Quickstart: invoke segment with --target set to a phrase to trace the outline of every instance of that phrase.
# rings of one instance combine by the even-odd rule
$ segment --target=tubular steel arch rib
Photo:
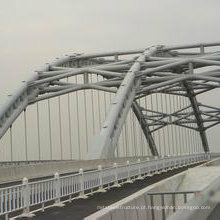
[[[24,109],[29,105],[36,102],[76,91],[89,89],[100,90],[112,93],[116,93],[116,97],[106,118],[99,135],[94,138],[94,142],[90,144],[88,159],[109,158],[113,157],[118,140],[129,110],[132,108],[139,122],[153,155],[159,155],[153,138],[151,134],[156,130],[171,124],[197,130],[200,134],[203,145],[204,151],[209,151],[205,130],[214,126],[220,122],[220,109],[199,103],[196,98],[197,95],[219,87],[220,79],[220,69],[216,68],[212,70],[201,72],[199,68],[206,67],[215,67],[220,65],[220,51],[205,52],[206,47],[211,47],[220,46],[220,42],[215,43],[204,43],[188,45],[172,46],[156,46],[144,49],[93,54],[75,54],[65,57],[47,65],[41,69],[29,80],[23,83],[21,87],[11,96],[7,100],[5,104],[0,107],[0,139]],[[143,111],[149,111],[138,105],[136,100],[154,93],[160,93],[176,95],[188,97],[193,111],[185,114],[184,109],[176,111],[172,113],[153,112],[158,115],[154,117],[145,116]],[[62,79],[78,75],[84,75],[84,83],[71,83],[62,81]],[[95,74],[103,76],[104,80],[94,83],[89,80],[89,74]],[[119,59],[123,55],[135,56],[133,58]],[[184,49],[199,49],[195,52],[188,52]],[[191,127],[187,124],[194,124],[198,127]],[[197,74],[192,70],[197,69]]]

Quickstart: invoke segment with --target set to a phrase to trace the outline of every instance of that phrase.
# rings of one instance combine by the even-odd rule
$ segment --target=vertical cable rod
[[[167,151],[166,153],[166,147],[165,143],[166,141],[165,136],[165,132],[163,127],[162,129],[163,133],[162,131],[163,135],[163,155],[166,155]],[[163,102],[163,94],[160,94],[161,106],[161,112],[164,113]]]
[[[77,121],[77,126],[78,142],[78,151],[79,161],[81,158],[81,145],[80,134],[80,130],[79,115],[79,102],[78,97],[78,93],[76,90],[76,107],[77,119],[76,117]],[[75,76],[75,82],[77,85],[78,81],[77,76]]]
[[[185,129],[184,127],[182,136],[183,140],[183,152],[186,153],[186,147],[187,149],[186,143],[187,145],[186,140],[186,127]],[[181,98],[181,108],[182,108],[186,107],[184,105],[184,97],[183,96],[179,97]],[[185,110],[184,110],[183,113],[187,111]]]
[[[94,94],[92,88],[91,90],[91,101],[92,115],[92,123],[93,137],[95,134],[95,122],[94,107]],[[93,78],[91,73],[90,78],[90,82],[93,83]]]
[[[49,124],[48,122],[49,126],[49,139],[50,153],[50,160],[52,160],[52,141],[51,126],[51,118],[50,103],[50,99],[48,99],[48,114]]]
[[[159,155],[163,154],[162,153],[161,148],[161,141],[160,128],[157,132],[158,140],[158,147]],[[156,111],[159,112],[158,101],[158,93],[154,94],[156,95]]]
[[[71,119],[70,104],[70,95],[69,92],[67,98],[68,96],[68,121],[69,131],[69,135],[70,151],[70,158],[72,161],[73,157],[73,151],[72,136],[72,128],[71,124],[72,120],[71,121],[72,117]],[[67,76],[67,83],[69,82],[69,78]]]
[[[136,126],[134,125],[136,125],[135,121],[134,114],[135,113],[131,112],[132,118],[133,133],[134,147],[134,153],[136,157],[137,155],[137,145],[136,134],[137,136],[136,131]]]
[[[178,127],[179,133],[179,150],[180,156],[182,153],[182,144],[181,131],[180,127]],[[180,99],[179,101],[180,97],[178,94],[177,98],[177,102],[178,110],[182,109],[181,108],[180,103]]]
[[[148,108],[147,99],[146,95],[144,98],[144,108],[147,109]],[[148,147],[147,145],[147,152],[146,152],[149,157],[150,153],[150,148],[148,143],[147,142]],[[147,117],[148,113],[146,109],[146,115]]]
[[[86,153],[88,153],[88,129],[87,114],[87,105],[86,101],[87,103],[86,95],[86,91],[85,90],[83,91],[84,97],[84,108],[85,116],[84,114],[85,120],[85,132],[86,146]]]
[[[41,160],[41,150],[40,135],[40,126],[39,111],[39,103],[37,102],[36,106],[37,104],[37,131],[38,135],[37,133],[38,139],[38,159]]]
[[[141,151],[140,149],[140,154],[143,158],[144,154],[144,150],[143,139],[143,133],[141,129],[141,126],[139,129],[140,137],[141,147],[140,145]],[[141,100],[140,99],[138,100],[139,106],[141,106]],[[140,118],[140,120],[145,120],[142,118]]]
[[[12,125],[10,125],[10,158],[12,162],[13,160],[13,140],[12,129]]]
[[[178,133],[177,129],[177,125],[173,125],[175,141],[174,146],[174,154],[177,155],[178,153],[178,142],[177,133]],[[172,97],[172,102],[173,110],[175,113],[178,109],[177,108],[177,103],[175,103],[175,98],[176,100],[175,96],[176,97],[174,94]]]
[[[170,137],[169,132],[170,134],[169,129],[169,123],[166,127],[167,133],[167,142],[168,150],[168,154],[171,155],[171,150],[170,141]],[[165,94],[165,108],[166,114],[169,114],[168,109],[168,101],[167,98],[168,100],[167,96],[169,95]],[[168,120],[169,120],[167,117],[165,118]]]
[[[98,108],[99,122],[99,130],[101,130],[101,114],[100,107],[101,109],[100,104],[100,95],[99,91],[97,91],[98,99]],[[97,74],[97,83],[99,80],[99,78]]]
[[[24,128],[25,142],[25,159],[27,162],[28,158],[28,152],[27,137],[27,124],[26,111],[26,107],[23,112],[24,112]]]
[[[170,125],[171,137],[172,149],[171,147],[172,151],[172,155],[176,154],[175,153],[175,140],[174,142],[175,137],[174,132],[174,128],[172,124]],[[175,110],[174,109],[172,106],[172,102],[171,104],[172,100],[171,102],[172,98],[172,97],[173,96],[169,95],[169,107],[170,111],[169,114],[173,114],[171,113]],[[171,121],[172,119],[172,115],[170,119]]]
[[[60,96],[58,96],[58,103],[59,117],[59,128],[60,142],[60,146],[61,160],[63,160],[63,150],[62,135],[62,123],[61,119],[62,121],[61,116],[61,103]]]

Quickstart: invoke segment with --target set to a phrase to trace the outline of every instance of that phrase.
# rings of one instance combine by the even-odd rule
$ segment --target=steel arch
[[[204,67],[216,66],[220,66],[220,52],[216,51],[212,52],[205,52],[206,47],[215,47],[220,46],[219,42],[214,43],[202,43],[189,45],[171,46],[166,46],[160,45],[138,50],[91,54],[75,54],[59,59],[52,63],[48,64],[43,68],[36,72],[32,78],[23,83],[19,89],[11,96],[7,100],[5,104],[1,106],[0,113],[0,139],[19,115],[27,106],[36,102],[80,90],[93,89],[116,93],[116,97],[112,105],[109,113],[103,125],[99,135],[95,138],[89,153],[89,159],[104,158],[110,158],[114,156],[115,148],[129,109],[132,108],[139,122],[145,136],[149,144],[152,154],[156,156],[158,153],[152,134],[156,130],[171,124],[184,127],[198,131],[202,141],[204,151],[208,152],[209,148],[205,131],[209,128],[219,124],[220,120],[219,116],[220,112],[218,108],[198,103],[196,95],[200,94],[219,87],[220,79],[220,72],[218,68],[203,72],[195,73],[194,70]],[[154,120],[145,114],[148,110],[137,104],[137,99],[154,93],[161,93],[184,96],[189,98],[193,111],[187,114],[183,112],[184,109],[168,114],[161,112],[155,112]],[[63,82],[62,79],[77,75],[84,75],[84,83],[78,84]],[[89,81],[89,74],[97,74],[103,76],[105,80],[95,83]],[[122,55],[134,56],[131,58],[119,60]],[[193,52],[185,52],[185,49],[199,49],[199,51]],[[195,123],[196,128],[187,125]],[[194,116],[193,120],[190,116]]]

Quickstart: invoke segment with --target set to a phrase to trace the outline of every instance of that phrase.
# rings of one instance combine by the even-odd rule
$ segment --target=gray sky
[[[220,33],[219,25],[220,15],[219,11],[220,1],[214,0],[165,0],[113,0],[109,1],[99,0],[37,0],[0,0],[1,5],[0,16],[0,72],[1,76],[0,85],[0,101],[4,100],[5,96],[13,91],[20,81],[28,78],[41,65],[65,54],[76,52],[84,52],[105,51],[121,49],[130,49],[141,48],[157,44],[170,44],[217,41]],[[217,146],[220,140],[218,137],[219,129],[213,129],[211,134],[215,134],[211,140],[211,144]],[[208,101],[206,96],[202,99],[216,104],[217,96]]]

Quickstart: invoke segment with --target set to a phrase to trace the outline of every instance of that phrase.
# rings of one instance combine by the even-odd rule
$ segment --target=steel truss
[[[116,93],[116,97],[106,118],[99,135],[95,137],[94,141],[91,145],[89,153],[89,159],[104,158],[109,158],[113,157],[118,140],[129,110],[132,108],[139,122],[153,155],[159,155],[152,134],[155,131],[171,124],[195,130],[199,132],[202,142],[204,151],[208,153],[209,149],[205,131],[210,128],[220,123],[220,108],[210,106],[199,103],[195,96],[220,87],[220,69],[215,66],[220,66],[220,52],[206,52],[205,48],[220,46],[220,43],[203,43],[201,44],[175,46],[156,46],[144,49],[129,51],[120,51],[108,53],[88,54],[75,54],[67,56],[47,65],[36,73],[31,79],[25,82],[6,102],[0,109],[0,139],[19,115],[28,105],[47,99],[77,91],[90,89]],[[160,93],[188,97],[191,105],[170,113],[150,110],[138,104],[137,100],[155,93]],[[83,75],[84,79],[84,83],[70,83],[62,80],[77,75]],[[96,74],[104,77],[104,79],[94,83],[88,78],[92,74]],[[201,71],[201,67],[216,67],[208,71]],[[119,59],[125,55],[130,55],[127,59]],[[191,49],[199,50],[191,53]],[[190,52],[184,52],[189,48]],[[146,114],[149,111],[151,115]],[[191,110],[186,112],[186,109]]]

